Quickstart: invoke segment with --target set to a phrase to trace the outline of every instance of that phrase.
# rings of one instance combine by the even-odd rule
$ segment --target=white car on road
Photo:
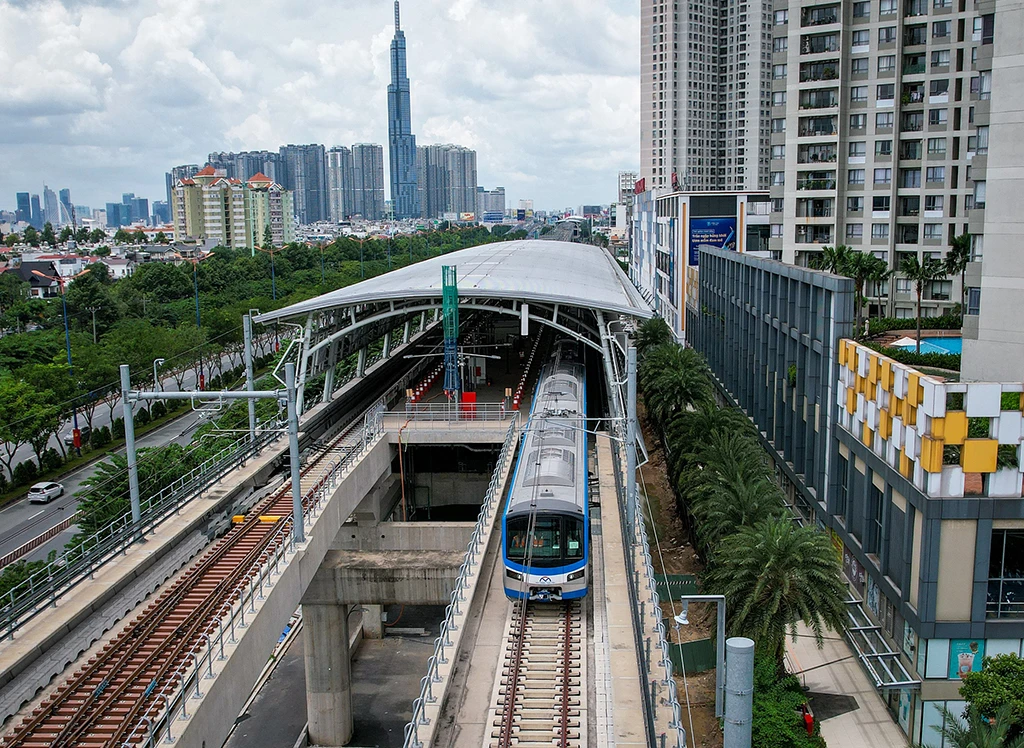
[[[52,482],[42,482],[34,485],[29,489],[28,498],[30,503],[48,503],[52,500],[61,496],[64,492],[64,488],[60,483]]]

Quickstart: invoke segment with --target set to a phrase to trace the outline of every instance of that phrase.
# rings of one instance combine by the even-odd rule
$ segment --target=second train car
[[[541,371],[502,520],[502,532],[505,594],[512,600],[560,601],[584,597],[588,591],[589,527],[585,368],[580,360],[577,344],[563,341],[556,345],[551,361]]]

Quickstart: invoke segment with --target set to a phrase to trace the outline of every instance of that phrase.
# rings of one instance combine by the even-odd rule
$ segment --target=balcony
[[[799,106],[800,110],[815,109],[838,107],[838,100],[837,89],[831,88],[822,90],[803,91],[800,93]]]
[[[898,206],[898,217],[910,217],[915,218],[919,216],[920,212],[920,197],[904,197],[899,199]]]
[[[835,173],[829,172],[819,175],[810,174],[806,177],[798,178],[796,186],[798,190],[834,190],[836,187]]]
[[[901,104],[906,105],[923,104],[925,100],[925,88],[923,84],[912,84],[908,85],[904,85],[902,89],[901,100]]]
[[[903,40],[904,46],[910,46],[923,45],[927,44],[928,39],[927,26],[925,25],[909,26],[904,29]]]
[[[834,52],[838,52],[840,48],[839,38],[837,34],[822,34],[824,35],[802,36],[800,46],[800,55],[817,54]]]
[[[799,244],[830,244],[832,241],[832,226],[797,226],[795,234],[795,242]]]
[[[829,80],[837,80],[839,76],[838,60],[832,60],[822,63],[805,63],[800,66],[800,82],[820,81]]]
[[[902,160],[921,160],[922,156],[922,146],[920,141],[914,141],[912,142],[901,142],[899,150],[899,158]]]
[[[833,199],[805,199],[797,200],[796,209],[796,216],[802,218],[831,218],[833,215]]]
[[[836,117],[832,116],[826,117],[810,117],[800,118],[798,125],[798,135],[801,137],[825,137],[834,136],[838,134],[837,122]]]
[[[838,23],[839,19],[839,5],[832,5],[823,7],[805,8],[801,15],[801,26],[806,27]]]
[[[922,113],[904,115],[900,121],[900,132],[921,132],[924,128],[924,118]]]
[[[802,164],[815,163],[832,163],[837,161],[837,150],[835,146],[831,145],[814,145],[812,146],[801,146],[798,150],[798,163]]]

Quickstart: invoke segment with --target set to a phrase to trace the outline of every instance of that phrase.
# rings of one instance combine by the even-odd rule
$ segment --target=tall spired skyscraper
[[[388,87],[389,141],[391,194],[396,219],[417,218],[421,215],[418,192],[416,139],[411,130],[410,91],[406,60],[406,41],[400,26],[399,0],[395,0],[395,35],[391,45],[391,82]]]

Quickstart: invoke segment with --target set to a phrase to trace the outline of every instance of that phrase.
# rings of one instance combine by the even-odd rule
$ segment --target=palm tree
[[[966,232],[953,238],[945,258],[945,268],[948,275],[961,275],[961,314],[965,312],[966,306],[965,300],[966,294],[966,272],[967,266],[971,260],[971,235]]]
[[[947,274],[943,264],[934,258],[928,258],[924,262],[920,262],[915,254],[904,258],[900,270],[906,278],[914,283],[916,296],[916,328],[917,336],[916,352],[920,355],[921,321],[921,306],[923,291],[926,283],[945,278]]]
[[[717,434],[731,433],[741,435],[745,433],[754,436],[754,430],[750,421],[739,409],[730,407],[718,407],[714,402],[706,401],[691,409],[679,413],[665,426],[665,440],[670,452],[668,456],[669,476],[674,485],[678,481],[680,474],[691,466],[695,446]]]
[[[695,351],[670,342],[648,350],[640,370],[639,382],[643,390],[649,414],[659,428],[663,428],[675,414],[712,399],[711,385],[704,359]]]
[[[827,246],[823,247],[820,253],[811,259],[810,264],[812,268],[829,272],[836,274],[844,274],[844,268],[850,255],[853,251],[849,246],[843,245],[838,245],[835,247]]]
[[[635,340],[635,343],[639,357],[643,358],[647,351],[663,344],[674,342],[672,333],[666,322],[660,317],[654,317],[639,324]]]
[[[838,269],[838,273],[851,278],[855,281],[856,325],[857,335],[861,334],[863,323],[863,309],[865,285],[869,281],[880,281],[886,279],[890,273],[887,263],[874,255],[851,249],[846,256],[842,266]]]
[[[944,744],[950,748],[1024,748],[1024,736],[1019,736],[1008,741],[1007,737],[1012,725],[1011,718],[1012,707],[1008,704],[1004,704],[994,717],[990,719],[978,714],[972,709],[967,710],[962,721],[946,707],[942,707],[943,725],[933,727],[944,738]]]
[[[767,479],[747,480],[741,475],[724,476],[720,483],[699,494],[699,500],[691,505],[693,513],[698,520],[701,537],[710,548],[715,548],[721,540],[733,534],[743,527],[752,526],[766,519],[780,517],[784,512],[781,495],[777,486]]]
[[[827,536],[812,526],[799,526],[787,517],[772,517],[749,527],[745,527],[721,541],[716,556],[716,564],[706,576],[706,585],[710,590],[726,596],[729,606],[729,623],[732,633],[753,638],[764,653],[772,653],[781,670],[783,659],[786,633],[795,636],[798,621],[804,620],[821,648],[826,628],[841,632],[847,621],[847,590],[840,580],[841,572],[839,557]]]

